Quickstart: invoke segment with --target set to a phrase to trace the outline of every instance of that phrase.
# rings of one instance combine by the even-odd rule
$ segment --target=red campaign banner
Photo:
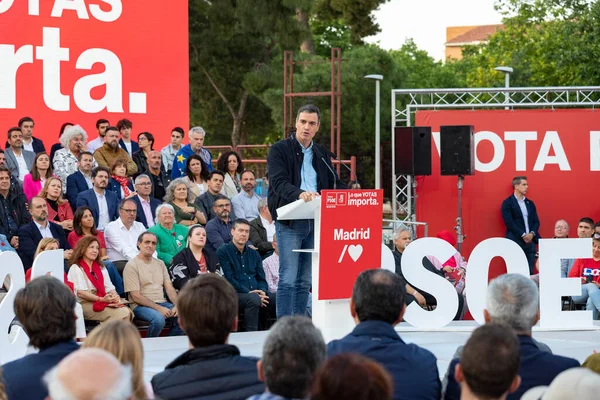
[[[188,3],[184,1],[165,2],[158,0],[131,1],[115,0],[2,0],[0,6],[0,134],[5,135],[10,127],[16,126],[20,117],[29,116],[35,120],[34,136],[43,140],[48,151],[53,143],[57,142],[61,125],[66,122],[82,125],[91,140],[97,137],[95,122],[101,118],[108,119],[114,126],[122,117],[133,121],[133,139],[142,131],[149,131],[155,135],[155,149],[168,144],[172,127],[180,126],[187,130],[189,123]]]
[[[440,176],[439,130],[441,125],[473,125],[475,133],[475,175],[465,177],[463,192],[463,231],[466,236],[462,251],[463,255],[468,256],[474,247],[483,240],[492,237],[504,237],[505,229],[500,210],[502,201],[513,193],[511,181],[513,177],[523,175],[528,178],[529,189],[527,197],[535,203],[540,221],[540,233],[543,238],[553,238],[554,223],[559,219],[565,219],[571,227],[569,237],[577,237],[577,225],[580,218],[588,216],[596,221],[600,219],[600,187],[597,183],[600,169],[600,113],[590,109],[561,109],[554,110],[418,111],[416,118],[416,126],[432,126],[432,176],[417,177],[417,194],[416,213],[417,221],[429,222],[429,235],[434,236],[440,230],[453,230],[457,216],[457,176]],[[503,272],[501,264],[493,263],[491,271],[492,277]]]
[[[380,268],[381,260],[383,197],[383,190],[346,190],[342,191],[322,190],[319,268],[319,300],[347,299],[351,297],[353,285],[356,279],[361,272],[368,269]]]

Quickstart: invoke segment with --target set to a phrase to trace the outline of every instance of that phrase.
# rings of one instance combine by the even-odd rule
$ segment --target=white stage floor
[[[439,331],[419,331],[405,323],[400,324],[395,328],[405,342],[415,343],[431,351],[437,358],[440,378],[443,377],[457,347],[464,344],[470,336],[470,332],[478,325],[472,321],[461,321],[453,323]],[[596,329],[584,331],[534,331],[533,338],[546,344],[552,349],[553,353],[574,358],[582,362],[595,350],[600,352],[600,322],[596,321]],[[176,357],[188,349],[188,342],[186,337],[159,338],[143,339],[145,354],[145,361],[144,372],[146,380],[150,380],[153,375],[164,370],[164,367]],[[262,353],[263,342],[269,332],[254,332],[250,333],[233,333],[230,338],[230,343],[239,347],[242,355],[260,357]]]

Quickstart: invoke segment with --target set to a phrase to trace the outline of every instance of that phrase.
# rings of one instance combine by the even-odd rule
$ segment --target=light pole
[[[376,93],[375,97],[376,103],[375,133],[376,134],[375,141],[375,189],[380,189],[381,187],[380,179],[381,175],[380,169],[381,167],[381,161],[380,148],[381,144],[380,127],[380,83],[383,79],[383,75],[376,74],[373,74],[365,76],[366,79],[371,79],[376,81]]]
[[[511,67],[508,67],[500,66],[495,68],[494,69],[494,70],[502,72],[505,74],[505,88],[510,88],[510,75],[515,70]],[[507,105],[505,108],[507,110],[509,109],[508,104],[509,104],[510,100],[510,95],[508,91],[506,91],[505,94],[505,102]]]

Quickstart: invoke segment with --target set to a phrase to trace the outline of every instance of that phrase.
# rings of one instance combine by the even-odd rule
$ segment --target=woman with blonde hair
[[[59,224],[68,233],[73,230],[73,212],[68,200],[63,198],[63,182],[57,177],[49,177],[46,181],[39,195],[41,197],[45,199],[48,207],[48,220]]]
[[[139,332],[137,328],[130,322],[119,320],[114,320],[95,328],[90,334],[83,344],[82,348],[97,348],[102,349],[111,353],[124,365],[130,365],[132,369],[132,384],[133,394],[131,399],[136,400],[155,398],[151,386],[144,383],[143,375],[144,353]]]

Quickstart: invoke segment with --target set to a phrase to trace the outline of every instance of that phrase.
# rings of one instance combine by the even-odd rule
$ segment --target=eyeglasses
[[[223,208],[230,208],[231,206],[231,204],[223,204],[219,205],[215,205],[213,206],[220,209]]]
[[[564,230],[569,229],[565,226],[556,226],[555,229],[558,230]]]
[[[122,211],[129,213],[136,213],[137,211],[137,209],[129,209],[121,208]]]
[[[149,182],[139,182],[141,183],[137,183],[136,185],[145,186],[149,186],[152,184]]]
[[[598,233],[594,233],[592,237],[593,239],[600,240],[600,234]]]

